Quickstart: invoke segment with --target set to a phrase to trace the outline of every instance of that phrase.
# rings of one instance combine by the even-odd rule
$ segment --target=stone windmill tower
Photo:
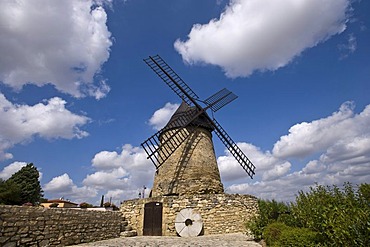
[[[150,159],[156,167],[154,182],[149,198],[127,201],[122,204],[121,209],[130,222],[137,230],[139,235],[167,235],[194,236],[201,234],[211,234],[227,232],[240,232],[245,230],[244,220],[253,216],[257,211],[257,199],[249,195],[229,195],[224,193],[216,160],[212,137],[212,133],[214,132],[245,171],[252,178],[255,173],[255,167],[252,163],[216,120],[213,114],[238,97],[225,88],[201,102],[194,92],[169,66],[160,56],[156,55],[143,60],[181,99],[182,103],[164,128],[153,135],[141,144]],[[212,118],[208,115],[207,110],[212,112]]]
[[[162,58],[157,55],[144,60],[149,66],[183,101],[182,103],[165,127],[141,144],[157,169],[151,196],[194,194],[205,194],[209,193],[213,194],[222,193],[223,189],[216,161],[213,145],[211,133],[213,130],[251,178],[254,174],[255,167],[252,163],[215,119],[210,117],[207,113],[208,108],[214,113],[238,97],[227,89],[219,91],[202,102],[207,106],[203,107],[199,104],[199,97],[189,87],[169,66]]]
[[[190,134],[173,153],[158,169],[155,175],[152,191],[152,196],[180,195],[191,194],[215,194],[224,193],[216,160],[211,133],[214,129],[206,120],[203,116],[187,126],[185,131]],[[177,123],[177,120],[192,111],[193,109],[183,102],[169,121],[160,137],[162,143],[166,141],[167,136],[172,136],[178,129],[184,127]],[[158,156],[163,157],[162,152]]]

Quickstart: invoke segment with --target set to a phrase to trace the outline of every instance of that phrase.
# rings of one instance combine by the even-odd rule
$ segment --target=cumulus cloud
[[[355,115],[353,111],[355,105],[349,101],[341,105],[339,110],[328,117],[313,121],[309,123],[304,122],[293,126],[289,129],[289,134],[282,136],[278,142],[276,142],[273,148],[273,154],[278,157],[283,158],[287,158],[298,157],[303,158],[315,153],[329,149],[329,153],[340,148],[344,148],[347,144],[355,145],[354,140],[359,141],[358,137],[363,137],[367,140],[370,134],[370,106],[368,106],[359,114]],[[341,153],[336,152],[336,155]]]
[[[154,129],[159,130],[163,128],[167,123],[179,106],[179,104],[166,103],[164,107],[154,112],[154,113],[150,119],[149,118],[149,123]]]
[[[327,185],[335,184],[339,186],[346,182],[357,184],[370,182],[370,104],[361,112],[355,115],[353,103],[347,102],[340,107],[339,111],[335,112],[330,116],[321,119],[306,123],[297,124],[291,127],[288,135],[282,137],[275,144],[272,152],[268,151],[264,152],[251,144],[242,143],[238,144],[256,166],[257,182],[240,182],[240,176],[236,173],[242,171],[237,162],[233,160],[229,153],[218,158],[222,179],[227,185],[227,191],[234,193],[246,193],[255,195],[261,198],[283,200],[293,200],[298,190],[306,190],[317,183]],[[317,159],[312,159],[301,165],[303,158],[309,159],[315,152]],[[293,166],[295,171],[290,170]],[[293,159],[297,157],[302,160]]]
[[[56,97],[50,99],[32,106],[18,104],[14,104],[7,100],[4,95],[0,93],[0,149],[0,160],[12,158],[11,154],[6,152],[6,150],[19,143],[23,143],[32,139],[32,137],[37,136],[48,139],[59,138],[69,139],[86,137],[88,133],[79,128],[89,122],[89,118],[85,116],[74,114],[65,108],[66,102],[60,98]]]
[[[43,186],[43,190],[48,193],[52,194],[58,197],[70,198],[71,199],[76,199],[82,202],[82,201],[93,198],[93,197],[97,196],[97,190],[93,188],[85,186],[79,187],[78,186],[74,184],[73,180],[69,177],[69,175],[65,173],[65,174],[55,177],[50,181]]]
[[[0,51],[1,55],[0,64],[0,81],[17,90],[21,89],[25,84],[34,84],[38,86],[42,86],[49,83],[54,85],[59,90],[77,97],[88,95],[98,98],[103,98],[110,89],[103,79],[94,84],[94,76],[100,72],[102,64],[107,61],[112,43],[111,34],[106,27],[107,15],[101,4],[107,1],[79,0],[52,1],[44,0],[31,1],[25,0],[14,1],[4,0],[0,12]]]
[[[23,162],[14,162],[9,165],[5,167],[4,168],[1,172],[0,170],[0,179],[6,180],[10,178],[12,175],[18,171],[23,167],[27,165],[27,163]]]
[[[268,151],[264,152],[257,147],[251,144],[247,143],[236,143],[245,154],[248,154],[248,158],[253,161],[253,163],[257,165],[256,171],[256,175],[264,180],[269,180],[285,174],[289,171],[291,164],[288,162],[275,157]],[[226,151],[226,155],[218,157],[217,160],[222,179],[225,182],[245,180],[246,176],[243,169],[231,154],[230,152]]]
[[[106,191],[106,194],[119,200],[127,199],[137,197],[139,189],[140,191],[144,184],[148,187],[152,185],[154,173],[154,167],[150,161],[146,158],[146,154],[143,149],[126,144],[122,147],[122,151],[119,153],[115,151],[102,151],[96,154],[92,160],[92,165],[96,172],[88,175],[83,181],[83,185],[100,190]]]
[[[72,180],[67,173],[54,178],[43,187],[46,193],[54,195],[74,198],[82,201],[87,199],[91,201],[99,194],[104,194],[107,198],[111,198],[117,204],[123,200],[138,197],[138,192],[142,192],[143,185],[149,186],[153,183],[154,167],[146,158],[145,152],[140,148],[129,145],[124,145],[121,152],[111,151],[102,151],[96,154],[92,160],[92,167],[96,170],[93,174],[88,174],[82,182],[83,186],[78,187]]]
[[[186,41],[177,40],[174,45],[175,49],[181,54],[184,61],[191,64],[198,63],[205,63],[220,66],[225,72],[228,77],[247,77],[255,71],[275,70],[286,65],[305,50],[315,46],[331,37],[344,31],[346,27],[347,13],[350,4],[350,0],[313,0],[307,1],[285,0],[278,1],[272,0],[232,0],[218,19],[212,19],[207,25],[195,24],[191,30]]]

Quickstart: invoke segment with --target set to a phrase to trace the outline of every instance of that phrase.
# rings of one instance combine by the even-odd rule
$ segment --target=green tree
[[[20,170],[14,174],[5,182],[7,186],[16,190],[16,187],[11,187],[15,185],[19,188],[18,196],[19,194],[19,200],[15,203],[16,202],[11,203],[14,204],[21,205],[25,203],[30,202],[35,205],[35,204],[39,203],[43,195],[43,192],[39,180],[39,173],[36,167],[31,163],[29,163]]]
[[[19,204],[20,200],[21,189],[20,188],[17,184],[11,181],[5,181],[1,179],[0,180],[0,204],[4,204],[9,205]]]

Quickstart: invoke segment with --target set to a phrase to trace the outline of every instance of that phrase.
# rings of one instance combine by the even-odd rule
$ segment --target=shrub
[[[350,183],[345,183],[342,189],[336,186],[325,186],[317,185],[313,187],[307,192],[299,191],[296,201],[288,205],[274,201],[269,201],[259,200],[260,213],[252,220],[247,225],[257,239],[265,238],[266,242],[271,241],[278,246],[290,246],[292,242],[296,241],[303,246],[308,246],[314,244],[321,246],[370,246],[370,184],[362,184],[355,189]]]
[[[306,247],[313,246],[317,246],[316,239],[317,233],[307,228],[288,227],[282,231],[276,245],[279,246]]]
[[[82,202],[82,204],[81,202],[79,206],[81,207],[79,208],[92,208],[93,206],[93,205],[86,202]]]
[[[277,222],[282,222],[286,223],[290,221],[290,208],[287,204],[273,200],[272,201],[264,200],[259,199],[258,202],[259,210],[259,214],[246,224],[247,228],[251,231],[257,241],[258,240],[262,239],[263,232],[266,226],[272,223]]]
[[[360,185],[357,192],[350,183],[345,183],[343,189],[340,189],[336,186],[324,186],[318,185],[314,188],[310,188],[310,192],[304,192],[300,191],[295,203],[291,204],[292,213],[296,226],[309,228],[318,233],[317,238],[322,244],[329,243],[335,246],[370,246],[370,225],[369,221],[370,213],[370,205],[366,199],[368,191],[368,185]]]
[[[268,225],[265,229],[263,233],[264,238],[266,242],[269,246],[276,246],[278,247],[283,246],[302,247],[315,246],[317,245],[316,241],[316,237],[317,233],[316,233],[311,230],[306,228],[290,227],[280,222],[275,222],[277,223],[272,223]]]
[[[276,244],[279,240],[281,236],[282,232],[288,228],[284,223],[277,222],[269,224],[264,230],[263,233],[263,237],[268,245],[272,245]]]
[[[105,208],[106,208],[110,207],[114,209],[112,210],[116,210],[115,211],[120,209],[114,204],[109,202],[108,202],[106,202],[103,204]]]

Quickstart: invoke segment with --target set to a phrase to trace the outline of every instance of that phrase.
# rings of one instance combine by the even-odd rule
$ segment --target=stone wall
[[[170,156],[160,167],[155,174],[154,181],[151,192],[153,197],[174,195],[197,194],[216,194],[224,192],[220,177],[213,145],[211,132],[203,128],[188,127],[182,130],[190,133],[186,140]],[[163,143],[167,142],[166,135],[170,136],[175,135],[173,139],[181,139],[184,134],[181,132],[176,135],[175,134],[178,129],[167,131],[163,134],[161,142]],[[162,153],[166,153],[166,145],[162,144]],[[160,151],[158,157],[163,156]]]
[[[203,224],[203,235],[231,233],[246,233],[247,231],[245,224],[251,218],[258,213],[258,209],[257,198],[249,195],[211,194],[205,194],[203,195],[173,196],[151,198],[130,200],[123,203],[120,210],[124,214],[130,225],[136,230],[138,235],[143,235],[144,213],[144,207],[146,203],[153,202],[159,202],[163,203],[162,230],[162,235],[169,236],[176,236],[175,223],[175,217],[183,208],[191,208],[202,216]]]
[[[62,209],[54,208],[50,209],[34,207],[8,206],[0,205],[0,246],[62,246],[83,243],[118,237],[120,236],[121,229],[121,225],[124,219],[120,212],[106,211],[91,211],[75,209]]]

